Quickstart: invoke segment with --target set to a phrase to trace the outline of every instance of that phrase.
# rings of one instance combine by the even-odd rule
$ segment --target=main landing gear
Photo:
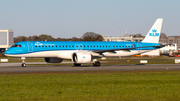
[[[95,63],[93,63],[93,66],[100,67],[101,63],[99,61],[95,61]]]
[[[22,61],[22,66],[21,64],[22,67],[26,67],[25,61],[25,57],[21,57]]]
[[[75,63],[74,62],[74,66],[81,66],[81,64]]]
[[[95,61],[93,64],[93,66],[100,67],[101,63],[99,61]],[[82,65],[78,63],[74,63],[74,66],[80,66]]]

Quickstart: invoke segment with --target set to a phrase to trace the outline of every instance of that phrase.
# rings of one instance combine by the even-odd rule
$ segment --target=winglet
[[[161,30],[163,19],[162,18],[158,18],[148,33],[142,42],[153,43],[158,43],[159,42],[159,38],[160,36]]]

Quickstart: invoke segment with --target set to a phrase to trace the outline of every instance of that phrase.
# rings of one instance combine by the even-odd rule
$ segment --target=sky
[[[53,36],[55,38],[59,38],[57,37],[63,38],[82,37],[83,34],[87,32],[94,32],[103,36],[124,36],[126,28],[128,34],[135,34],[140,33],[145,36],[153,25],[157,18],[164,18],[163,22],[162,31],[160,31],[170,36],[180,36],[179,28],[180,30],[180,0],[0,0],[0,29],[7,29],[14,30],[14,35],[15,37],[23,35],[24,36],[29,36],[45,34]]]

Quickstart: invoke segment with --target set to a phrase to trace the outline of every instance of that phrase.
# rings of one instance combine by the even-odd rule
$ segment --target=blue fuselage
[[[153,50],[158,48],[153,46],[157,46],[161,44],[155,43],[150,43],[132,42],[96,42],[78,41],[74,41],[70,42],[64,41],[22,41],[24,42],[19,42],[15,44],[5,52],[6,55],[10,55],[25,54],[41,52],[48,51],[65,51],[72,50],[70,51],[77,50],[75,51],[80,50],[92,51],[105,50],[112,50],[121,49],[119,50],[127,49],[131,51],[140,50]],[[152,46],[153,47],[146,47],[148,46]],[[161,48],[160,46],[159,48]]]

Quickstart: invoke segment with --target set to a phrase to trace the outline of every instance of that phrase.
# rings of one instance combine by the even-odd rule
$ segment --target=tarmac
[[[21,67],[21,63],[0,63],[0,73],[10,73],[27,72],[56,72],[79,71],[118,71],[135,70],[180,70],[180,64],[148,64],[130,65],[102,65],[99,67],[95,67],[91,65],[85,65],[78,67],[73,66],[69,65],[57,65],[59,64],[52,66],[31,66]],[[26,63],[29,64],[44,64],[44,62],[32,62],[30,63]]]

